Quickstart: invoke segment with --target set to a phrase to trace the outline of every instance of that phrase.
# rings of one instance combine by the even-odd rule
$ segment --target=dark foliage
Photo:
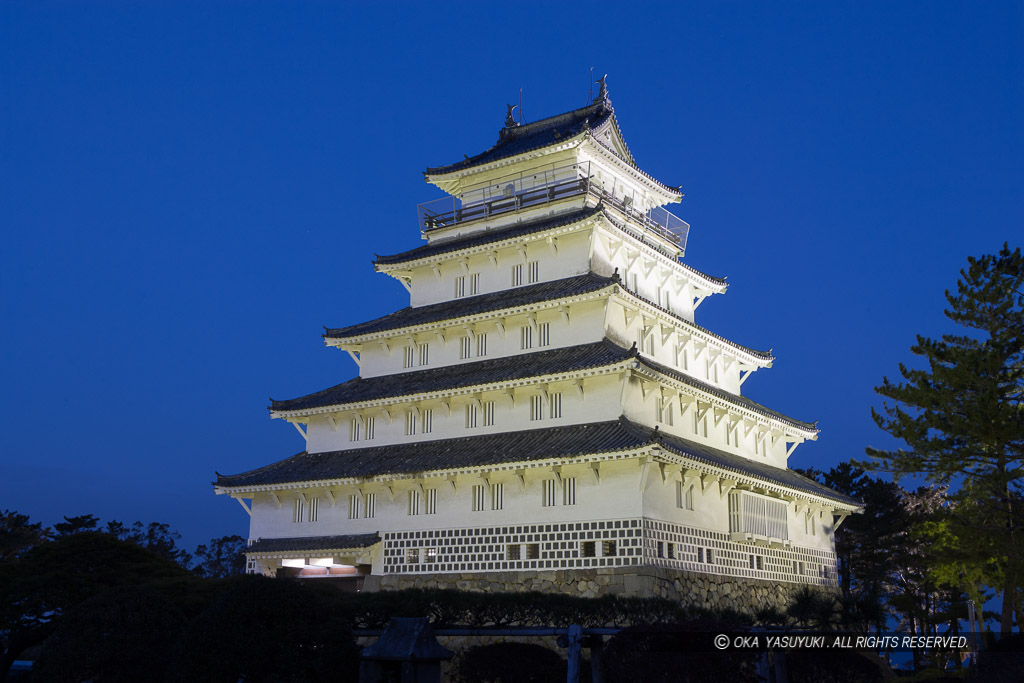
[[[453,625],[474,626],[551,626],[566,627],[574,623],[589,627],[659,622],[676,622],[698,615],[697,611],[685,609],[666,599],[608,596],[589,598],[534,592],[512,593],[477,593],[452,590],[432,590],[410,589],[396,592],[341,594],[353,628],[384,628],[391,617],[428,617],[435,626]]]
[[[191,560],[191,556],[188,552],[177,545],[181,538],[180,533],[172,529],[165,523],[152,522],[145,526],[140,520],[129,526],[114,520],[107,523],[105,531],[120,540],[129,542],[146,549],[185,568],[189,567]]]
[[[167,669],[172,653],[172,645],[186,625],[184,616],[169,600],[150,589],[139,587],[127,587],[108,591],[87,600],[69,611],[62,619],[56,631],[47,641],[36,663],[33,680],[74,683],[89,680],[99,683],[131,683],[157,678]]]
[[[54,631],[67,611],[91,597],[110,589],[146,585],[168,596],[193,594],[196,580],[190,573],[145,549],[116,539],[109,534],[94,532],[81,532],[38,545],[14,561],[0,563],[0,637],[3,643],[3,655],[0,659],[0,674],[5,674],[14,658],[27,648],[40,643]]]
[[[60,537],[84,531],[95,531],[99,522],[99,518],[91,514],[86,514],[73,517],[64,516],[64,522],[54,524],[53,528],[56,536]]]
[[[604,650],[603,664],[606,680],[624,683],[652,683],[656,681],[670,681],[682,683],[724,682],[735,683],[754,683],[760,680],[755,671],[759,654],[752,650],[708,651],[704,644],[707,640],[707,634],[737,631],[735,623],[704,619],[681,624],[657,624],[636,626],[625,629],[610,639]]]
[[[457,660],[453,674],[453,679],[462,683],[560,683],[566,680],[567,663],[560,655],[538,644],[507,642],[469,648]]]
[[[175,659],[168,671],[168,680],[205,681],[235,683],[243,678],[248,683],[323,680],[356,680],[358,675],[358,650],[353,639],[343,610],[337,599],[341,594],[329,587],[251,576],[240,576],[230,580],[222,594],[193,621],[176,649]]]
[[[237,535],[231,535],[213,539],[207,544],[198,545],[195,552],[193,571],[200,576],[208,578],[223,578],[243,574],[245,570],[246,562],[244,551],[247,545],[245,539]]]
[[[4,510],[0,515],[0,563],[12,560],[29,549],[45,541],[48,536],[41,523],[31,523],[28,516],[9,510]]]

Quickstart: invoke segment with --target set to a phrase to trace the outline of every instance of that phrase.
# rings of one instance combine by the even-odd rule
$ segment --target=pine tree
[[[1015,598],[1024,577],[1024,559],[1021,506],[1024,474],[1024,255],[1006,244],[998,254],[968,259],[969,266],[961,271],[956,292],[946,292],[948,318],[964,329],[962,334],[943,334],[938,340],[919,335],[911,351],[928,365],[925,370],[899,365],[903,382],[893,383],[886,378],[876,390],[884,399],[882,412],[871,410],[877,426],[908,445],[908,449],[890,451],[866,449],[873,461],[864,465],[896,475],[921,475],[935,485],[950,487],[945,533],[974,571],[958,571],[962,588],[976,597],[983,592],[978,580],[1002,593],[1001,632],[1011,632]],[[945,581],[952,581],[947,570]]]

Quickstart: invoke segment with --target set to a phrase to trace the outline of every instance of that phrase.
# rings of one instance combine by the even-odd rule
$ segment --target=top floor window
[[[466,280],[465,276],[459,276],[455,278],[454,285],[454,294],[455,298],[460,298],[465,296],[466,290]]]
[[[512,266],[511,273],[511,286],[514,287],[521,286],[523,283],[523,267],[521,263],[516,265]]]
[[[528,268],[528,283],[535,283],[539,282],[539,261],[532,261],[527,264]]]
[[[480,273],[474,273],[469,276],[470,288],[470,295],[475,295],[480,293]]]

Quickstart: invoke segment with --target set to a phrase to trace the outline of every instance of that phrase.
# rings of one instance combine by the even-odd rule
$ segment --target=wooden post
[[[568,650],[567,657],[567,683],[580,683],[581,656],[582,642],[582,627],[577,624],[573,624],[568,628],[567,639]]]

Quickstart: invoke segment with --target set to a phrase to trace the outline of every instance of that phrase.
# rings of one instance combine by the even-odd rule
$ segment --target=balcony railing
[[[471,221],[516,212],[584,194],[591,194],[641,224],[645,229],[685,250],[690,225],[662,207],[655,207],[646,212],[635,209],[632,195],[616,196],[615,188],[610,192],[595,182],[587,163],[532,171],[502,178],[483,188],[477,188],[464,195],[473,199],[465,201],[450,196],[417,205],[418,217],[421,228],[425,234],[435,230],[451,227]]]

